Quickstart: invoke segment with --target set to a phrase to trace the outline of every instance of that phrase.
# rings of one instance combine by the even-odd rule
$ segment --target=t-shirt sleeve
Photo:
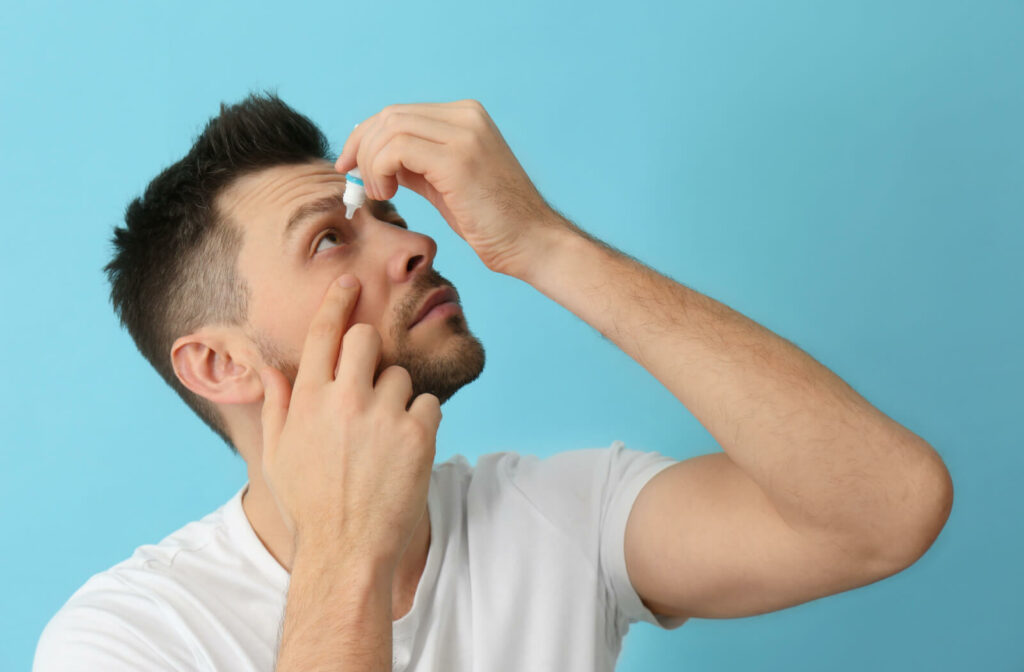
[[[603,576],[616,598],[620,617],[626,621],[621,624],[624,631],[631,623],[642,621],[650,623],[667,630],[679,628],[687,619],[656,615],[645,606],[629,579],[625,559],[625,535],[627,522],[636,499],[643,488],[654,476],[679,461],[655,452],[644,452],[626,449],[621,441],[616,441],[609,450],[608,469],[604,501],[606,506],[600,548],[600,564],[603,569]]]
[[[194,656],[187,645],[174,630],[161,620],[158,607],[143,595],[119,594],[73,596],[47,623],[37,643],[31,672],[81,672],[101,670],[108,672],[149,671],[166,672],[196,669]]]
[[[679,461],[659,453],[627,449],[622,441],[615,441],[610,447],[571,450],[542,459],[524,455],[514,469],[513,482],[554,523],[578,540],[585,553],[593,556],[606,593],[615,609],[614,616],[621,635],[633,622],[644,621],[665,629],[675,629],[687,619],[657,616],[646,607],[630,582],[625,562],[625,529],[632,507],[643,486],[658,473]]]

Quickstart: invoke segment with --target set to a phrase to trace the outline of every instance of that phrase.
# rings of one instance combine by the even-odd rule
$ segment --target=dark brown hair
[[[243,324],[247,318],[248,287],[235,271],[243,233],[216,208],[216,198],[239,177],[273,166],[299,164],[319,159],[331,161],[329,145],[322,131],[311,121],[284,103],[273,93],[252,94],[232,106],[221,105],[219,115],[210,119],[186,155],[152,179],[141,196],[126,207],[124,227],[114,227],[112,259],[104,268],[111,285],[110,296],[115,312],[143,355],[192,410],[238,454],[220,414],[213,403],[187,389],[174,374],[170,353],[174,340],[208,324]]]

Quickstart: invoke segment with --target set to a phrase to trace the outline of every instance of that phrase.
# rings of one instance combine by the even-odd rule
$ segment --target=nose
[[[415,276],[427,273],[432,266],[437,250],[437,243],[429,236],[415,232],[401,231],[401,240],[398,245],[394,257],[391,261],[393,265],[393,276],[396,282],[406,281]]]

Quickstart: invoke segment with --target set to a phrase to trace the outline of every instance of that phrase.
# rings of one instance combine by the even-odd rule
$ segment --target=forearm
[[[908,548],[931,544],[929,521],[944,522],[943,507],[951,487],[942,459],[925,441],[875,408],[841,379],[796,346],[721,303],[668,278],[613,249],[571,224],[546,242],[544,261],[519,277],[587,322],[648,370],[698,419],[732,460],[760,486],[787,522],[796,529],[836,535],[836,540],[873,549],[889,548],[895,539]]]
[[[364,562],[349,562],[342,560],[344,553],[311,548],[309,552],[297,550],[292,569],[275,672],[317,672],[358,670],[370,672],[384,672],[392,670],[392,577],[388,572]]]

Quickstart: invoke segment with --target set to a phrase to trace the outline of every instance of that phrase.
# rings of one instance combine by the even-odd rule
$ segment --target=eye
[[[324,234],[317,242],[314,249],[314,253],[318,253],[323,249],[327,249],[341,244],[340,238],[337,232],[332,229],[328,229]],[[325,242],[330,244],[328,246],[324,246]]]
[[[397,221],[392,221],[391,223],[402,228],[407,229],[408,229],[408,225],[407,224],[404,220],[399,218]]]

